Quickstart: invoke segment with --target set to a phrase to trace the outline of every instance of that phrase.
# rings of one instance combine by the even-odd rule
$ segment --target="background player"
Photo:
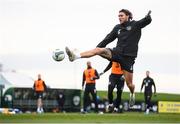
[[[124,82],[125,80],[123,74],[123,70],[122,72],[121,67],[119,63],[117,62],[110,62],[104,71],[101,73],[99,74],[101,75],[106,72],[111,68],[111,73],[109,77],[108,92],[109,108],[109,112],[115,111],[113,112],[119,112],[119,106],[121,102],[122,91],[123,91],[124,86]],[[115,106],[113,103],[113,91],[116,86],[117,90],[117,97],[115,101]]]
[[[42,75],[38,74],[38,80],[35,81],[33,87],[35,91],[37,98],[37,113],[43,113],[44,112],[43,107],[42,99],[43,97],[43,93],[47,88],[46,84],[45,83],[41,78],[41,76]]]
[[[151,107],[151,103],[152,91],[152,86],[154,86],[154,96],[156,93],[156,87],[153,79],[149,76],[150,72],[148,71],[146,71],[146,78],[144,78],[142,83],[141,90],[142,91],[144,85],[145,87],[144,94],[145,102],[147,107],[146,110],[146,114],[149,114],[149,108]]]
[[[98,112],[98,108],[97,97],[96,86],[95,88],[96,81],[94,80],[99,79],[99,75],[96,69],[92,68],[91,63],[89,60],[87,63],[87,68],[88,69],[84,70],[83,75],[82,85],[82,89],[84,89],[84,85],[86,82],[85,88],[83,100],[83,113],[84,113],[88,112],[86,110],[88,103],[89,93],[91,93],[93,100],[95,104],[95,112]]]

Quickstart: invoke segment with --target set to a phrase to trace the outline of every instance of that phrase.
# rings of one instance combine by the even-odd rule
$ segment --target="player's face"
[[[146,76],[149,76],[149,73],[151,72],[147,71],[146,74]]]
[[[41,75],[39,73],[38,75],[38,79],[41,79]]]
[[[129,17],[128,15],[127,15],[123,12],[119,12],[119,15],[118,15],[120,23],[121,24],[128,21]]]
[[[88,67],[91,67],[91,62],[88,61],[87,64]]]

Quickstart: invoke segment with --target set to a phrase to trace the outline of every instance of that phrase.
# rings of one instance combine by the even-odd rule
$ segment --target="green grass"
[[[109,114],[109,113],[98,115],[100,114],[92,113],[88,114],[72,113],[52,113],[38,114],[34,113],[30,114],[24,114],[8,115],[0,114],[0,123],[49,123],[180,123],[180,114],[166,114],[150,113],[149,115],[145,115],[144,112],[123,112],[125,113],[115,114],[113,113]],[[152,97],[152,101],[180,101],[180,94],[172,94],[159,93],[156,97]],[[144,101],[144,94],[142,93],[136,93],[136,101]],[[124,101],[128,101],[129,99],[129,93],[127,92],[123,92],[122,96],[122,100]],[[107,91],[98,91],[98,95],[102,98],[107,98]]]
[[[153,94],[152,99],[153,102],[162,101],[180,101],[180,94],[173,94],[161,93],[157,93],[155,97]],[[136,95],[136,101],[144,101],[144,93],[141,93],[137,92]],[[97,93],[100,97],[101,98],[107,98],[107,91],[98,91]],[[129,92],[123,92],[122,96],[122,100],[124,101],[128,101],[129,99]],[[114,91],[114,98],[116,97],[116,93]]]
[[[55,113],[37,114],[26,114],[8,115],[0,115],[0,123],[43,123],[141,123],[139,122],[144,123],[150,122],[153,123],[161,123],[159,122],[165,123],[180,122],[180,114],[155,114],[151,113],[148,115],[143,114],[145,113],[133,112],[126,112],[128,113],[114,114],[101,114],[101,115],[93,113],[88,114],[72,113],[64,113],[66,114],[60,113]]]

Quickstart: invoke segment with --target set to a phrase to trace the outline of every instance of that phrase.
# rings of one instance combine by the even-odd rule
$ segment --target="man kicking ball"
[[[146,25],[150,24],[152,19],[150,15],[151,11],[149,11],[147,15],[142,19],[138,21],[136,21],[132,20],[133,17],[131,12],[130,11],[126,9],[121,9],[123,10],[120,10],[118,15],[120,23],[115,26],[111,32],[107,35],[103,41],[98,44],[96,48],[88,51],[83,52],[79,54],[76,54],[71,50],[67,47],[66,48],[66,52],[69,57],[69,59],[71,62],[77,59],[84,58],[89,58],[96,55],[100,55],[100,56],[109,60],[110,61],[114,61],[120,63],[122,67],[123,72],[127,85],[130,90],[130,98],[129,103],[132,107],[135,103],[135,92],[134,94],[135,85],[132,83],[133,79],[133,65],[134,65],[138,50],[138,43],[140,39],[141,35],[141,29],[145,27]],[[116,47],[112,49],[108,48],[105,48],[107,44],[108,44],[115,40],[116,38],[118,39]]]

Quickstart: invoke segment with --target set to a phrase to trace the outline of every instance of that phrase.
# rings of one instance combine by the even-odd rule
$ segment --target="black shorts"
[[[95,83],[89,83],[91,84],[87,84],[86,83],[85,92],[89,92],[87,93],[91,92],[94,93],[92,92],[96,93]]]
[[[123,79],[122,75],[111,74],[109,77],[109,84],[112,88],[113,86],[113,90],[116,86],[117,90],[123,90],[124,86],[124,81],[125,83],[124,77]]]
[[[43,96],[43,92],[41,91],[36,91],[36,97],[37,99],[41,98],[42,100]]]
[[[110,49],[111,53],[112,53],[112,57],[111,61],[114,61],[120,63],[121,66],[123,70],[125,70],[131,73],[133,73],[133,66],[135,62],[135,58],[137,57],[123,55],[119,52],[117,48],[112,48],[114,49]]]

